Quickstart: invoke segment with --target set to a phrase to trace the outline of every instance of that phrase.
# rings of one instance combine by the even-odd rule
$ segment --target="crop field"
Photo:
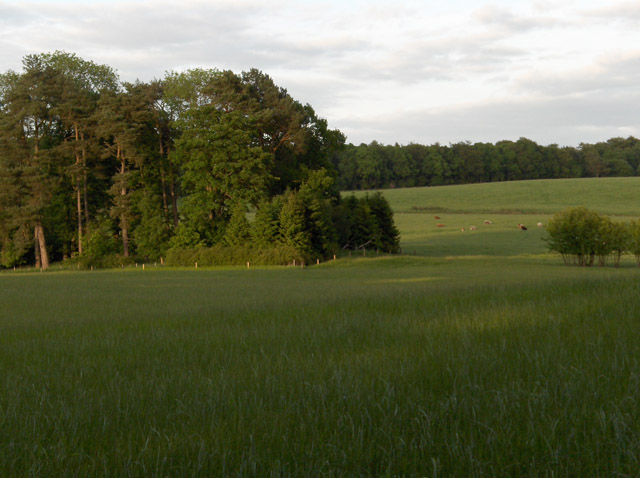
[[[403,237],[403,255],[342,259],[307,268],[279,268],[171,270],[155,268],[84,272],[3,272],[0,281],[0,470],[7,476],[638,476],[640,453],[640,269],[629,259],[619,268],[564,267],[558,258],[544,253],[543,228],[516,229],[514,224],[542,221],[555,211],[531,200],[531,211],[503,212],[464,198],[468,186],[443,188],[450,197],[441,210],[411,210],[410,190],[388,191]],[[640,205],[623,198],[618,212],[602,198],[600,212],[632,216]],[[434,228],[435,214],[448,223],[446,228]],[[463,233],[454,219],[478,229]],[[621,199],[638,185],[630,182],[621,191]],[[415,190],[416,202],[424,204],[421,190]],[[482,230],[480,218],[493,220]],[[593,186],[587,199],[598,200]]]

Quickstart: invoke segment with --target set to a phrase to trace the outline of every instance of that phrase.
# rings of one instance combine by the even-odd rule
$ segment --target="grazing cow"
[[[434,216],[434,219],[438,220],[441,218],[438,216]]]
[[[470,226],[470,228],[468,229],[472,230],[476,230],[476,227],[474,226]]]
[[[462,226],[461,231],[464,232],[465,230],[464,226],[463,228]]]
[[[437,225],[436,223],[436,227],[445,227],[445,224],[438,223]]]
[[[492,221],[488,220],[484,220],[484,224],[487,225],[493,224],[492,223]]]
[[[527,230],[527,227],[522,224],[518,224],[519,229],[525,231]]]
[[[543,223],[542,222],[538,222],[537,225],[537,227],[543,227]]]

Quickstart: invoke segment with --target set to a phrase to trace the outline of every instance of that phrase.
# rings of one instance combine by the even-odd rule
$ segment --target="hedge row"
[[[228,246],[219,244],[209,247],[201,246],[188,248],[170,249],[167,254],[165,265],[190,267],[196,264],[200,266],[213,266],[244,265],[248,262],[253,265],[285,265],[293,263],[309,263],[316,260],[306,256],[291,246],[282,244],[266,248],[258,248],[246,245]]]

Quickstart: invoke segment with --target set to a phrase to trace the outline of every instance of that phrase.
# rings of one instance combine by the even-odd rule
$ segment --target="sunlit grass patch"
[[[412,283],[433,281],[443,279],[440,277],[409,277],[405,278],[385,279],[378,280],[374,280],[366,281],[366,283],[375,284],[392,284],[390,283],[401,284]]]

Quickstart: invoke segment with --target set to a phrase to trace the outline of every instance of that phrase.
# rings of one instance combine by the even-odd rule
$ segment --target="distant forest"
[[[536,179],[596,177],[615,177],[640,175],[640,140],[634,137],[611,139],[593,144],[582,144],[578,147],[542,146],[529,139],[521,138],[517,141],[501,141],[495,144],[462,142],[448,145],[435,144],[427,146],[419,144],[399,145],[382,145],[376,142],[357,146],[349,144],[332,158],[337,174],[337,185],[342,190],[370,189],[425,186]]]

